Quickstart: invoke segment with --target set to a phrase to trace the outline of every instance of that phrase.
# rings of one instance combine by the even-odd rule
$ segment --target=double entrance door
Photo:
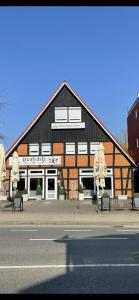
[[[46,177],[46,200],[56,200],[57,198],[57,177],[55,176],[48,176],[50,177]]]

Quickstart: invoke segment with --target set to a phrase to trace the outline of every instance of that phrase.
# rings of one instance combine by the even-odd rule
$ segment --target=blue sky
[[[115,6],[54,6],[26,7],[10,6],[8,7],[0,7],[0,101],[7,102],[7,108],[0,110],[0,132],[6,136],[4,144],[6,150],[19,136],[45,104],[48,99],[64,80],[67,80],[74,90],[96,114],[106,127],[114,136],[121,136],[127,127],[127,115],[129,110],[136,98],[139,91],[139,7],[125,6],[121,7]]]

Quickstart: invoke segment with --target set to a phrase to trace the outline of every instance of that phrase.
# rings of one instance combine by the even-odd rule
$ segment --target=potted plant
[[[65,200],[65,190],[64,185],[62,182],[61,185],[59,187],[59,200]]]
[[[36,190],[36,200],[42,200],[42,190],[40,185],[40,181],[38,179],[38,182]]]
[[[101,196],[101,210],[108,209],[106,210],[111,210],[110,201],[110,196],[107,192],[103,192]]]
[[[83,188],[81,184],[79,184],[79,200],[84,200],[84,195]]]
[[[27,189],[25,187],[24,190],[22,192],[23,201],[28,201],[28,196]]]
[[[133,194],[132,205],[132,209],[136,209],[139,208],[139,193],[135,193]]]

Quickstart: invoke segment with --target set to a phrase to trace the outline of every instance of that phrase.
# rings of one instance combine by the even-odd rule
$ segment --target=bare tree
[[[116,140],[127,150],[128,150],[128,138],[127,131],[125,130],[119,135],[115,136]]]

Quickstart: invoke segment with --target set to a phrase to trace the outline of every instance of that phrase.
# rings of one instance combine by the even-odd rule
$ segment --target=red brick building
[[[73,90],[68,83],[64,81],[41,111],[8,150],[6,154],[7,173],[6,186],[7,192],[11,195],[13,190],[11,178],[12,156],[15,150],[18,151],[20,168],[20,180],[18,183],[18,190],[26,188],[29,195],[29,199],[36,199],[36,188],[38,178],[42,188],[42,196],[44,200],[58,198],[58,188],[59,180],[63,180],[66,193],[68,199],[72,199],[78,197],[79,184],[82,184],[84,191],[85,199],[90,198],[96,191],[95,181],[93,175],[94,157],[95,151],[101,141],[104,146],[105,157],[107,168],[107,175],[105,181],[106,185],[105,189],[113,199],[120,194],[126,194],[131,198],[133,191],[133,170],[136,166],[132,157],[126,152],[93,112],[87,106]]]
[[[128,113],[127,123],[128,131],[128,150],[129,152],[132,156],[137,164],[139,164],[139,93],[136,99]]]

